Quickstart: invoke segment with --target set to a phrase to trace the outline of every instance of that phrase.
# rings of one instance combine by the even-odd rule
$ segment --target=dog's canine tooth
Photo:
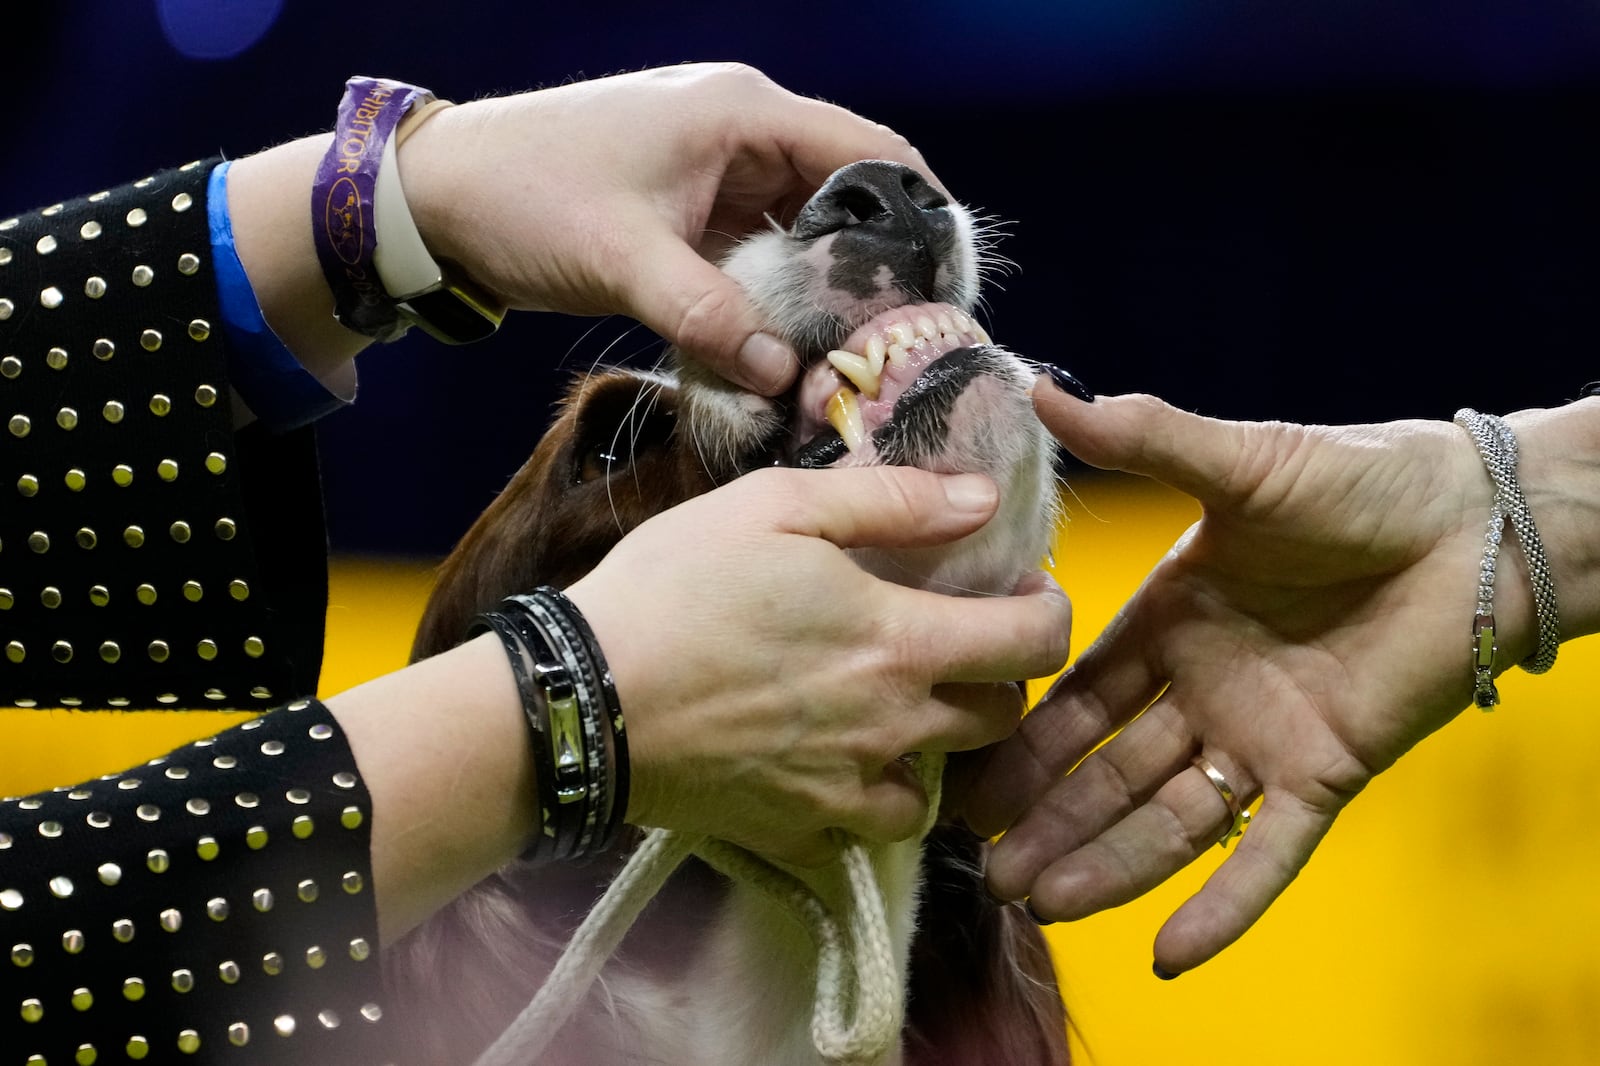
[[[826,358],[835,369],[853,383],[860,391],[870,399],[877,399],[879,392],[880,384],[881,364],[877,372],[873,370],[868,358],[842,350],[834,350],[827,353]]]
[[[827,406],[827,417],[829,422],[840,435],[850,452],[858,452],[866,439],[864,423],[855,393],[847,387],[841,387],[830,399]]]

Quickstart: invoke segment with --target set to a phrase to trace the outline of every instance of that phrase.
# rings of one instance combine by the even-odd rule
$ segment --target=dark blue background
[[[1024,354],[1063,363],[1097,391],[1149,390],[1210,415],[1342,422],[1403,416],[1447,417],[1462,403],[1495,412],[1560,402],[1600,373],[1596,197],[1600,195],[1600,6],[1588,0],[1346,0],[1111,0],[888,4],[774,0],[760,4],[479,2],[339,5],[290,0],[106,0],[13,4],[4,18],[8,100],[0,144],[0,213],[32,207],[215,151],[235,156],[328,126],[345,78],[355,72],[403,77],[456,100],[696,58],[746,60],[796,91],[826,97],[894,126],[914,140],[958,197],[1011,223],[1002,251],[1020,266],[988,299],[994,335]],[[577,370],[602,357],[652,359],[660,346],[630,323],[521,315],[486,345],[449,350],[420,337],[363,356],[361,402],[324,423],[324,460],[334,546],[349,550],[443,552],[516,467],[547,419],[558,363]]]

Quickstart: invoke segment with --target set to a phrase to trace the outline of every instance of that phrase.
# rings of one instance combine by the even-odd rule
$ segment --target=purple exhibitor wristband
[[[405,113],[416,103],[432,100],[432,94],[419,87],[387,79],[359,76],[350,78],[340,105],[333,143],[319,166],[313,186],[311,204],[314,238],[318,256],[335,299],[335,317],[346,327],[384,342],[398,338],[408,326],[379,279],[372,257],[376,243],[373,207],[375,186],[386,143]]]

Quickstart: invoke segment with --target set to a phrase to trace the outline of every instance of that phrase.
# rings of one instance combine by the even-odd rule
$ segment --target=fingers
[[[820,471],[760,470],[736,483],[749,485],[748,491],[767,493],[777,516],[780,531],[824,538],[841,547],[922,547],[947,542],[977,530],[994,514],[999,494],[991,481],[981,475],[940,475],[909,467],[870,467]]]
[[[920,152],[906,139],[888,127],[871,121],[838,106],[808,99],[803,106],[784,116],[786,121],[773,131],[799,176],[813,187],[819,185],[841,166],[864,159],[885,159],[911,166],[948,195]]]
[[[665,230],[631,256],[638,268],[631,284],[624,288],[632,305],[627,309],[645,325],[734,383],[764,395],[776,395],[789,386],[798,371],[798,359],[790,347],[764,330],[762,320],[742,289],[726,274],[693,251],[680,237]]]
[[[1036,412],[1053,435],[1078,458],[1099,468],[1114,469],[1152,477],[1204,502],[1228,497],[1232,485],[1244,482],[1240,475],[1241,457],[1250,454],[1254,436],[1264,432],[1260,426],[1207,418],[1180,410],[1150,395],[1101,396],[1086,404],[1042,378],[1033,393]]]

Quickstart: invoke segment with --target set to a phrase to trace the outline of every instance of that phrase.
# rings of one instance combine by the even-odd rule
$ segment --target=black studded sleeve
[[[312,431],[234,430],[227,335],[219,319],[205,198],[211,162],[0,221],[0,682],[0,706],[105,708],[232,707],[266,709],[316,688],[326,599],[325,544]],[[0,803],[0,1066],[133,1061],[326,1064],[387,1063],[370,864],[368,798],[343,733],[320,703],[300,699],[239,727],[117,775]]]

